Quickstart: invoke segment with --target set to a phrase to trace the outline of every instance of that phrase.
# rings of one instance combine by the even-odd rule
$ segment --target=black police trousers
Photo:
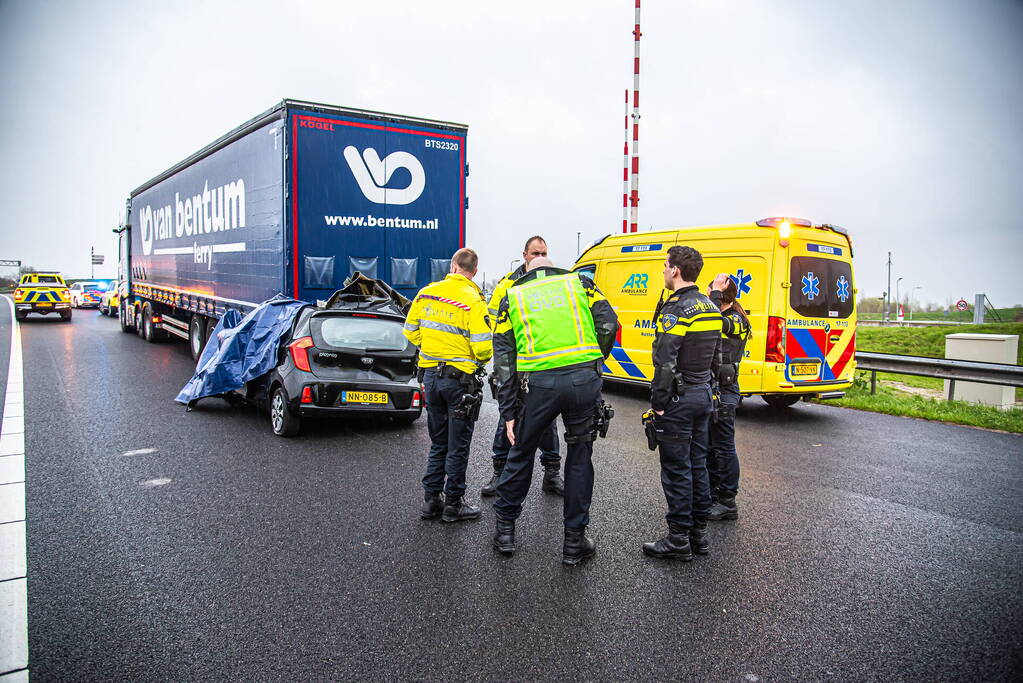
[[[738,491],[740,475],[740,466],[735,444],[734,411],[739,402],[739,394],[738,384],[722,385],[719,391],[720,404],[731,408],[724,417],[717,419],[712,418],[709,427],[709,448],[707,464],[711,489],[728,497],[734,497]]]
[[[429,434],[431,442],[426,471],[422,481],[426,493],[444,493],[447,500],[451,501],[463,498],[466,487],[465,483],[470,444],[474,429],[474,423],[454,417],[451,411],[459,406],[465,389],[459,379],[452,377],[440,377],[435,368],[425,370],[424,379]]]
[[[709,478],[706,463],[708,444],[708,424],[712,407],[710,384],[686,385],[683,395],[675,397],[669,402],[664,414],[656,417],[656,424],[665,431],[659,438],[659,449],[661,468],[661,481],[668,507],[666,518],[670,529],[686,529],[692,526],[694,519],[705,519],[712,504]]]
[[[497,487],[498,498],[494,505],[495,513],[502,520],[517,520],[531,483],[536,450],[545,433],[549,433],[551,423],[561,414],[566,432],[567,451],[564,476],[564,523],[566,528],[577,529],[588,525],[594,478],[591,459],[593,446],[596,411],[601,399],[602,378],[592,366],[547,370],[530,373],[528,383],[529,391],[523,395],[523,407],[517,418],[514,431],[516,442],[511,448]]]
[[[541,464],[545,467],[550,466],[560,468],[561,459],[559,438],[556,421],[551,422],[549,429],[542,433],[539,444]],[[499,420],[492,447],[493,451],[493,460],[495,468],[502,470],[507,460],[507,456],[511,448],[504,422],[503,420]]]

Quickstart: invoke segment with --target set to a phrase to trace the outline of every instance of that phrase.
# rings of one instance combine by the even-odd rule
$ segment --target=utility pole
[[[903,277],[898,277],[896,284],[896,317],[898,317],[898,312],[899,308],[902,304],[900,296],[900,284]]]
[[[95,257],[94,251],[94,247],[90,247],[90,260],[91,266],[90,275],[90,279],[94,279]]]
[[[886,293],[887,300],[883,317],[885,323],[890,322],[891,296],[890,298],[891,286],[891,251],[888,252],[887,271],[888,274],[887,279],[888,283]]]

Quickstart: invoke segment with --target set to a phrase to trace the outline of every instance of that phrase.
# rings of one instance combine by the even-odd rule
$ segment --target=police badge
[[[662,328],[665,332],[671,329],[678,321],[678,316],[673,314],[661,314],[661,320]]]

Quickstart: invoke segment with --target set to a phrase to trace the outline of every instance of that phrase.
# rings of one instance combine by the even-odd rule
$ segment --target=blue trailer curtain
[[[399,258],[391,257],[391,285],[395,287],[408,287],[415,286],[417,282],[417,258]]]
[[[350,266],[350,276],[356,272],[360,272],[367,277],[374,279],[378,277],[377,273],[378,257],[361,257],[349,256]]]
[[[309,288],[324,289],[332,289],[334,286],[334,257],[324,257],[304,256],[304,277],[305,287]]]
[[[431,282],[435,282],[444,279],[449,272],[451,260],[449,259],[437,259],[431,258],[430,262]]]

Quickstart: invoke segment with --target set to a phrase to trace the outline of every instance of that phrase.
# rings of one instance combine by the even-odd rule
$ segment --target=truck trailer
[[[452,254],[465,244],[467,125],[286,99],[130,192],[119,236],[120,329],[136,332],[152,343],[173,335],[190,341],[193,356],[198,358],[218,318],[231,308],[244,313],[277,294],[309,302],[328,298],[354,271],[383,280],[409,298],[429,282],[445,277]]]

